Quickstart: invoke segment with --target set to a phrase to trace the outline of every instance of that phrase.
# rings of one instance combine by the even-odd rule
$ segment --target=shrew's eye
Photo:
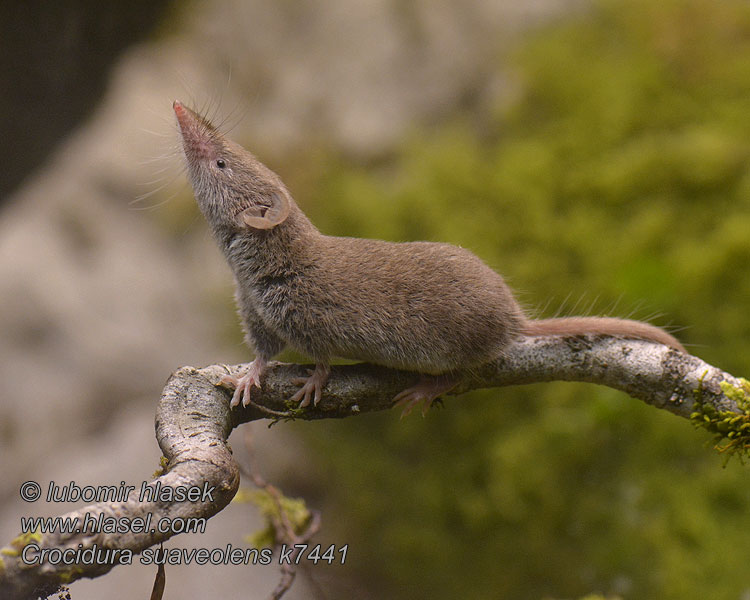
[[[218,159],[216,162],[217,167],[221,169],[224,169],[226,166],[226,162],[222,159]]]

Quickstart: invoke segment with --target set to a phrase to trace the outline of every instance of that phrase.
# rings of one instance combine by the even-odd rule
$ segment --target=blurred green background
[[[509,108],[480,112],[469,107],[446,122],[413,132],[396,153],[366,165],[322,153],[289,183],[311,218],[327,233],[399,240],[444,240],[470,248],[505,275],[533,315],[607,312],[652,320],[673,328],[693,353],[740,376],[749,372],[750,230],[750,7],[746,2],[628,0],[599,2],[590,13],[545,27],[521,45],[513,55],[521,92]],[[299,427],[324,467],[316,492],[333,506],[361,576],[390,598],[574,598],[593,591],[631,598],[750,598],[749,467],[723,461],[689,423],[603,387],[560,383],[468,394],[427,416],[399,421],[390,414]]]

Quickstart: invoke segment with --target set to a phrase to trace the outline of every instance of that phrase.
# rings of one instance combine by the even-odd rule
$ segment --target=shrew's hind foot
[[[290,381],[296,385],[301,385],[301,388],[289,399],[293,402],[298,403],[299,407],[302,408],[309,406],[312,399],[313,405],[317,406],[322,396],[322,391],[327,382],[330,372],[330,368],[328,364],[317,363],[314,370],[308,370],[309,378],[294,378]]]
[[[242,376],[238,378],[233,376],[227,375],[220,380],[219,384],[235,390],[230,403],[230,409],[238,406],[241,402],[243,407],[248,406],[251,402],[250,392],[252,387],[261,388],[260,379],[266,369],[267,365],[266,361],[259,357],[251,362],[246,373]]]
[[[397,395],[394,399],[394,406],[403,406],[401,418],[408,416],[412,411],[414,407],[420,404],[422,405],[421,410],[423,418],[430,408],[433,402],[441,396],[454,388],[458,382],[454,377],[446,375],[434,376],[422,375],[420,381],[415,385],[406,389]]]

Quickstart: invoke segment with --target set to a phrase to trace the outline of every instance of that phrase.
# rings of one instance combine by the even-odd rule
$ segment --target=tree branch
[[[239,487],[239,470],[226,443],[230,431],[239,424],[260,419],[298,418],[303,419],[339,418],[391,408],[394,395],[413,384],[419,375],[363,364],[334,367],[319,406],[300,409],[285,405],[296,389],[290,379],[306,375],[306,366],[273,363],[265,376],[261,390],[253,390],[253,405],[229,411],[230,391],[216,385],[223,375],[240,373],[243,365],[231,367],[216,365],[200,369],[185,366],[172,375],[163,392],[156,414],[156,436],[167,462],[166,473],[153,480],[164,486],[214,486],[211,500],[200,502],[139,501],[139,488],[132,492],[124,502],[100,503],[87,506],[62,517],[107,516],[134,519],[152,514],[152,528],[161,518],[209,518],[227,505]],[[465,375],[455,394],[475,389],[560,380],[596,383],[618,389],[649,404],[685,418],[703,418],[710,425],[732,414],[747,420],[747,383],[696,358],[654,343],[584,335],[573,337],[525,338],[511,345],[504,356]],[[102,564],[24,564],[23,549],[32,543],[43,549],[121,549],[137,553],[172,536],[169,532],[121,533],[26,534],[18,537],[0,552],[0,597],[31,598],[53,593],[59,586],[82,577],[97,577],[109,571],[118,561]]]

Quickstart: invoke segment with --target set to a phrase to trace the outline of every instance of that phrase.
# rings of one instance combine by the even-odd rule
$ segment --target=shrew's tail
[[[687,354],[687,352],[680,342],[674,337],[662,329],[644,322],[624,319],[601,317],[568,317],[537,320],[528,320],[523,327],[523,334],[531,336],[598,334],[622,338],[646,340],[663,344]]]

